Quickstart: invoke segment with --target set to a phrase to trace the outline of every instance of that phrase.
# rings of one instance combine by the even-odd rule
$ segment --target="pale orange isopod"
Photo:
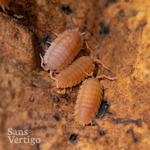
[[[83,36],[81,36],[85,33],[79,33],[78,28],[76,29],[66,31],[60,35],[59,36],[51,45],[48,49],[43,59],[41,55],[40,54],[41,60],[41,67],[43,67],[43,69],[47,71],[50,70],[50,75],[52,79],[55,79],[52,75],[54,71],[57,72],[61,71],[67,67],[73,60],[76,56],[80,50],[82,46],[83,40]]]
[[[9,9],[8,5],[10,1],[11,0],[0,0],[0,5],[5,12],[5,8]]]
[[[91,57],[87,56],[83,56],[77,59],[68,67],[57,75],[56,79],[55,77],[56,83],[56,87],[59,88],[63,88],[72,87],[76,85],[82,81],[83,80],[90,75],[90,73],[94,70],[95,64],[94,66],[94,62],[98,62],[102,64],[106,69],[108,69],[101,61],[97,59],[93,59],[93,52],[88,46],[87,44],[88,49],[90,49],[91,53]]]
[[[85,80],[80,87],[78,96],[76,102],[74,116],[75,114],[75,122],[76,122],[84,126],[88,124],[92,123],[93,120],[97,114],[100,106],[100,104],[103,98],[103,86],[99,81],[98,79],[101,78],[106,78],[110,80],[115,80],[115,78],[110,78],[104,75],[100,76],[98,76],[95,78],[93,77]]]
[[[85,77],[88,77],[88,74],[93,70],[95,65],[94,66],[93,59],[91,57],[87,56],[83,56],[77,59],[68,67],[63,71],[58,74],[56,78],[56,87],[59,88],[63,88],[72,87],[76,85],[81,82],[81,81],[85,79]]]

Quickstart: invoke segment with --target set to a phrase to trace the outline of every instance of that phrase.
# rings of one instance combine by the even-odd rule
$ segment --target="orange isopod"
[[[102,76],[98,76],[95,78],[93,77],[85,80],[80,87],[78,96],[76,102],[74,116],[75,114],[75,121],[80,124],[84,126],[88,124],[92,123],[93,120],[97,114],[100,106],[100,104],[103,98],[103,86],[99,81],[98,79],[101,78],[106,78],[110,80],[115,80],[115,78],[110,78],[104,75],[100,75]]]
[[[43,69],[47,71],[50,70],[50,75],[52,79],[55,79],[52,75],[54,71],[57,72],[61,71],[69,65],[73,60],[76,56],[80,50],[82,46],[83,40],[83,34],[85,33],[81,33],[78,31],[78,27],[77,29],[69,30],[64,32],[60,35],[59,36],[51,45],[48,49],[43,59],[41,55],[40,54],[41,60],[41,67],[43,67]]]
[[[88,46],[86,42],[86,44],[88,48],[89,49],[90,49],[91,53],[91,57],[87,56],[83,56],[74,61],[71,65],[57,75],[56,79],[55,77],[56,83],[56,87],[59,88],[63,88],[72,87],[78,84],[87,77],[88,77],[90,73],[91,73],[93,69],[94,71],[95,64],[94,66],[94,62],[98,62],[102,64],[106,69],[108,69],[101,61],[97,59],[93,59],[93,52]]]
[[[76,60],[68,67],[63,71],[58,74],[56,78],[56,87],[59,88],[73,87],[74,86],[81,82],[81,81],[85,79],[85,77],[88,77],[88,74],[93,70],[95,66],[93,62],[93,59],[91,57],[87,56],[83,56],[81,57]]]
[[[8,5],[10,1],[11,0],[0,0],[0,5],[5,12],[5,8],[9,9]]]

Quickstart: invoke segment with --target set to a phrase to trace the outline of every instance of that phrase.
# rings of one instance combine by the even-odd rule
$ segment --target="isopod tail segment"
[[[109,71],[111,70],[100,60],[96,58],[94,58],[94,54],[93,50],[89,47],[87,42],[85,42],[87,47],[90,51],[90,56],[93,60],[94,62],[98,62],[99,63],[105,68]]]
[[[114,80],[117,78],[113,77],[108,77],[104,75],[100,75],[102,76],[97,76],[95,79],[94,77],[86,79],[82,84],[80,87],[78,94],[78,96],[76,102],[74,115],[75,117],[75,122],[77,122],[79,124],[84,126],[92,123],[95,118],[96,114],[97,115],[101,102],[103,99],[103,85],[99,82],[98,78],[99,79],[105,78],[109,80]]]

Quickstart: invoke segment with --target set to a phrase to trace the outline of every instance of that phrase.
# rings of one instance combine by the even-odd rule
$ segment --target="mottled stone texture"
[[[0,150],[21,150],[25,149],[32,150],[74,150],[78,149],[83,150],[91,150],[95,149],[108,150],[150,150],[150,4],[149,0],[84,0],[80,1],[64,0],[12,0],[9,5],[10,10],[4,12],[0,7]],[[103,80],[101,81],[104,86],[104,100],[103,105],[92,126],[90,125],[83,127],[74,122],[74,118],[73,114],[79,86],[73,87],[71,92],[68,88],[65,95],[62,91],[55,88],[55,82],[49,78],[49,74],[40,67],[40,60],[39,53],[44,54],[49,45],[45,41],[53,42],[56,37],[54,33],[59,34],[66,30],[76,28],[79,27],[80,32],[85,32],[84,38],[94,51],[94,55],[110,68],[111,72],[107,71],[100,65],[96,65],[95,74],[104,74],[108,76],[116,76],[118,80],[114,81]],[[41,143],[33,145],[25,143],[10,143],[7,134],[8,127],[14,130],[28,130],[28,134],[29,138],[41,138]],[[83,48],[77,56],[88,55],[89,51],[84,44]],[[16,137],[24,137],[20,135]]]

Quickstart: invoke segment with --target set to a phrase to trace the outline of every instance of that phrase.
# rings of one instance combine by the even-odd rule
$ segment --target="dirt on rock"
[[[150,24],[150,4],[149,0],[90,0],[77,1],[67,0],[62,1],[58,0],[19,0],[21,1],[13,0],[9,3],[10,10],[3,11],[0,7],[0,150],[21,150],[25,149],[30,150],[96,150],[150,150],[150,40]],[[40,52],[44,57],[45,51],[50,46],[46,41],[52,42],[57,38],[54,32],[59,35],[66,30],[76,28],[79,27],[80,32],[85,32],[84,39],[94,51],[94,56],[101,60],[104,64],[110,68],[111,72],[100,65],[96,65],[96,74],[104,74],[108,76],[114,76],[118,79],[114,81],[104,80],[99,81],[104,85],[104,97],[99,112],[92,125],[81,126],[74,122],[74,116],[73,116],[75,104],[80,84],[71,89],[66,89],[66,93],[62,90],[57,89],[54,81],[50,78],[49,73],[43,70],[40,66],[41,61],[39,56]],[[84,43],[83,47],[77,57],[90,54]],[[17,139],[22,138],[22,141],[10,142],[12,138]],[[19,134],[20,129],[23,133]],[[12,135],[9,131],[13,131]],[[23,138],[26,138],[25,142]]]

